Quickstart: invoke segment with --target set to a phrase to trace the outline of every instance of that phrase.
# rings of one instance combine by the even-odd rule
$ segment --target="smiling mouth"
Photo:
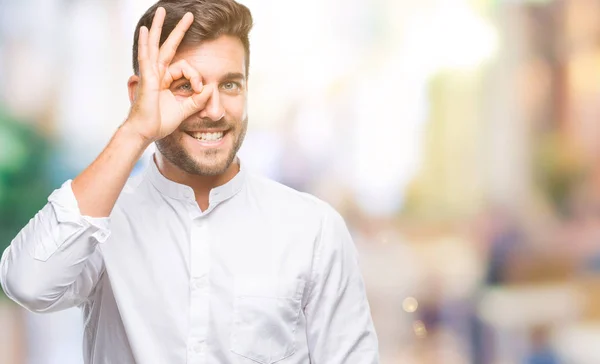
[[[227,131],[222,131],[218,132],[185,132],[189,135],[195,139],[206,143],[217,143],[221,141],[225,135],[226,135]]]

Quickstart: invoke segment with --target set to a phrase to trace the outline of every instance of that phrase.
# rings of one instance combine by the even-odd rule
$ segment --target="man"
[[[378,363],[377,342],[352,240],[340,215],[322,201],[247,172],[236,156],[246,131],[249,52],[248,34],[253,22],[248,9],[232,0],[163,0],[151,7],[140,19],[134,37],[134,75],[128,80],[131,112],[99,157],[73,181],[68,181],[49,197],[49,202],[22,230],[3,254],[0,274],[2,287],[12,299],[34,312],[49,312],[76,306],[83,308],[85,323],[85,363],[324,363]],[[154,141],[158,150],[143,174],[127,180],[133,167],[145,149]]]

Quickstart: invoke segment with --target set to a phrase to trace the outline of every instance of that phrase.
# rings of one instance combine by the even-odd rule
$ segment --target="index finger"
[[[175,55],[177,49],[185,35],[186,31],[188,30],[192,23],[194,18],[192,12],[187,12],[178,23],[177,25],[169,35],[165,42],[163,44],[159,51],[159,61],[164,67],[168,67],[168,66]]]
[[[166,12],[163,7],[158,7],[155,13],[149,33],[148,42],[149,48],[148,52],[150,59],[154,62],[157,60],[159,52],[158,49],[163,25],[165,20]]]

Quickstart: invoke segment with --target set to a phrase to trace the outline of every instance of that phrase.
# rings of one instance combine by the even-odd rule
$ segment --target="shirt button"
[[[193,351],[196,353],[200,353],[204,351],[204,346],[205,348],[204,342],[198,342],[193,345]]]
[[[93,235],[91,235],[99,241],[99,242],[103,242],[107,239],[109,235],[106,231],[100,231],[102,230],[98,231]]]
[[[205,277],[202,277],[198,278],[194,278],[192,282],[192,288],[195,290],[201,289],[201,288],[205,287],[207,283],[206,281],[207,281]]]

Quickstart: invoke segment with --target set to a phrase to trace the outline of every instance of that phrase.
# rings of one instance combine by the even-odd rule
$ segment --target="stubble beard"
[[[222,153],[217,149],[209,149],[204,152],[202,156],[195,156],[190,154],[184,147],[181,138],[187,137],[183,133],[178,137],[172,134],[155,142],[157,150],[171,163],[187,173],[202,176],[217,176],[226,172],[235,159],[240,148],[245,138],[248,120],[246,117],[240,125],[239,131],[235,137],[232,148],[230,149],[225,158],[218,158]],[[228,134],[237,131],[233,128],[228,131]]]

